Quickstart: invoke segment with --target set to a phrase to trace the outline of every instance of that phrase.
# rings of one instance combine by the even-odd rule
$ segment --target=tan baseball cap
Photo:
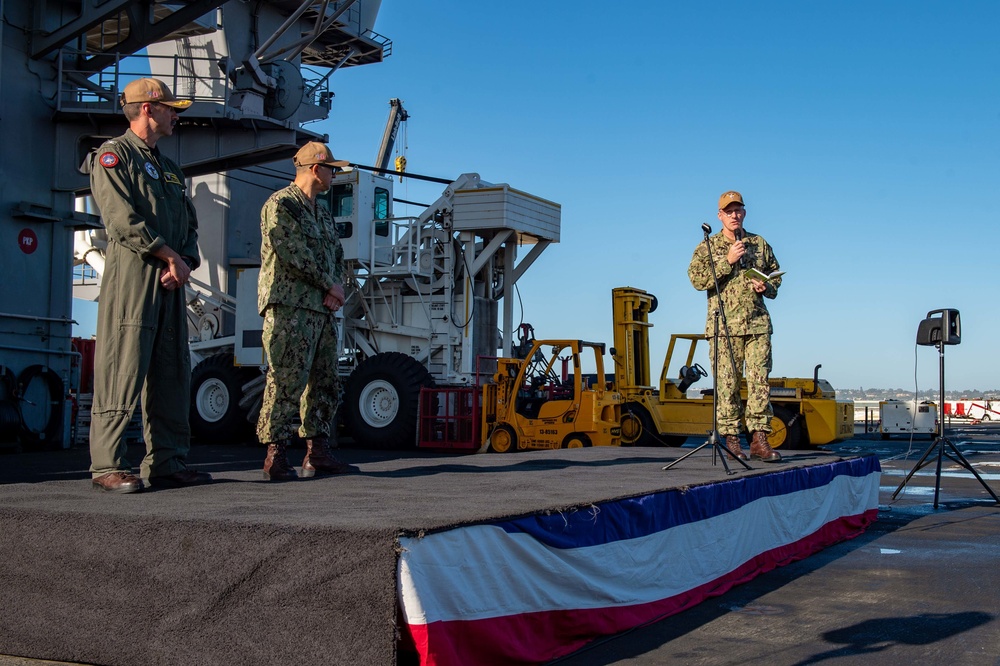
[[[127,84],[120,98],[120,104],[123,106],[130,103],[157,102],[174,108],[179,111],[186,109],[192,104],[191,100],[178,100],[166,85],[160,80],[153,78],[140,78]]]
[[[306,144],[297,152],[293,159],[295,166],[299,167],[308,166],[316,164],[322,164],[334,167],[343,167],[348,166],[351,162],[344,160],[334,160],[332,153],[327,146],[320,142],[313,141]]]
[[[718,208],[721,210],[725,210],[728,205],[735,203],[745,206],[742,196],[739,192],[733,191],[727,191],[720,196]]]

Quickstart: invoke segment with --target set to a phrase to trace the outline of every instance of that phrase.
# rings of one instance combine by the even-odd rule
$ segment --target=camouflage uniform
[[[150,148],[130,129],[122,136],[104,143],[89,163],[91,188],[107,231],[108,245],[99,301],[92,418],[90,435],[91,471],[94,477],[117,471],[130,472],[125,433],[141,395],[146,452],[140,472],[143,477],[170,475],[185,469],[185,459],[189,450],[190,362],[184,289],[166,290],[160,284],[160,274],[167,264],[151,254],[166,244],[194,266],[198,266],[198,226],[195,210],[185,191],[184,176],[177,165],[154,148]]]
[[[339,349],[335,315],[323,305],[324,296],[333,285],[344,283],[343,250],[330,214],[324,207],[311,202],[298,186],[294,183],[270,196],[261,210],[261,269],[258,287],[258,308],[264,319],[263,343],[269,364],[262,408],[257,427],[258,438],[263,444],[293,438],[297,416],[301,417],[300,436],[307,439],[331,435],[334,417],[340,400],[340,385],[337,367]]]
[[[748,393],[745,421],[748,431],[770,432],[771,411],[768,380],[772,364],[771,341],[772,326],[769,313],[762,297],[774,299],[781,282],[780,277],[769,281],[763,294],[754,293],[749,279],[743,275],[738,264],[734,266],[728,263],[726,256],[733,242],[720,232],[708,239],[725,307],[725,316],[737,369],[745,368]],[[729,355],[730,345],[724,344],[718,350],[718,366],[714,373],[717,379],[718,427],[720,435],[739,435],[741,414],[740,375],[734,375]],[[719,308],[719,296],[716,292],[705,243],[700,243],[694,252],[688,271],[690,281],[696,289],[708,292],[708,311],[706,335],[710,342],[710,358],[715,359],[714,339],[715,313]],[[779,269],[779,265],[770,246],[761,236],[748,233],[744,237],[746,266],[756,268],[767,275]],[[720,318],[718,335],[720,340],[726,340],[726,333]]]

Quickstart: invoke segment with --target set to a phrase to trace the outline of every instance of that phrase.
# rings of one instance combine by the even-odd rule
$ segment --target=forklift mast
[[[653,389],[650,374],[649,343],[649,330],[652,326],[648,320],[649,314],[656,309],[656,297],[643,290],[629,287],[613,288],[614,330],[614,348],[610,351],[615,364],[615,382],[619,391],[625,395],[629,395]]]

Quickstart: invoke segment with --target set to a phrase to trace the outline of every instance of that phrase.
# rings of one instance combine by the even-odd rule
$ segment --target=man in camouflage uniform
[[[744,276],[744,269],[756,268],[767,276],[780,268],[769,244],[759,235],[746,233],[743,228],[746,212],[741,193],[730,191],[720,196],[718,216],[723,229],[696,248],[687,272],[695,289],[708,292],[708,311],[706,334],[710,342],[709,354],[719,365],[713,370],[716,378],[717,418],[719,434],[725,437],[727,449],[734,458],[746,460],[739,438],[742,407],[740,392],[740,373],[745,366],[748,395],[745,417],[746,426],[750,434],[750,458],[776,463],[782,458],[767,442],[772,412],[769,401],[769,375],[772,364],[771,335],[773,329],[764,298],[775,298],[781,283],[781,276],[765,281]],[[718,341],[714,340],[716,324],[715,313],[720,310],[720,294],[724,309],[725,328],[719,323]],[[709,256],[709,251],[713,260],[721,294],[716,292]],[[716,357],[714,344],[722,342]]]
[[[91,468],[94,488],[121,493],[141,492],[144,482],[135,476],[127,459],[126,430],[141,396],[146,452],[139,473],[153,486],[174,487],[210,482],[210,475],[188,468],[185,461],[189,450],[190,360],[188,345],[185,290],[191,270],[199,264],[197,217],[185,190],[185,178],[179,167],[156,148],[157,140],[172,135],[180,111],[188,107],[192,101],[176,99],[166,85],[157,79],[143,78],[127,84],[119,100],[130,126],[124,135],[103,144],[89,164],[91,188],[107,231],[108,243],[99,301],[93,402],[90,438]]]
[[[306,440],[307,452],[302,465],[302,477],[311,477],[319,473],[337,474],[356,470],[333,457],[329,451],[340,391],[337,363],[339,351],[335,315],[345,302],[343,250],[329,211],[315,201],[318,194],[329,190],[334,173],[349,162],[335,161],[327,146],[318,142],[309,142],[294,157],[296,172],[294,183],[270,196],[261,210],[261,268],[258,286],[258,307],[263,319],[263,344],[269,363],[257,434],[260,441],[268,446],[263,471],[266,480],[286,481],[298,478],[287,458],[287,447],[296,430],[296,418],[301,416],[300,436]]]

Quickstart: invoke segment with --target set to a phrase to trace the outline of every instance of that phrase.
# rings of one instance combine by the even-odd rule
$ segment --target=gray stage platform
[[[124,496],[93,492],[90,487],[85,450],[0,456],[0,590],[0,653],[73,662],[112,664],[224,663],[229,664],[390,664],[396,662],[397,630],[396,566],[398,537],[497,518],[586,506],[595,502],[732,479],[705,449],[666,473],[660,468],[686,450],[601,448],[494,455],[451,456],[341,450],[339,456],[360,466],[361,474],[270,485],[260,480],[261,448],[195,447],[191,462],[216,476],[213,485]],[[843,460],[832,454],[813,452],[786,456],[786,462],[739,472],[736,478]]]

